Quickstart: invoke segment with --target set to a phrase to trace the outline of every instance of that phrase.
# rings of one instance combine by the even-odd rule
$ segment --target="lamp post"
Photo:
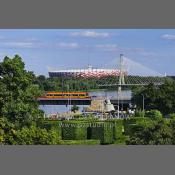
[[[117,117],[120,118],[119,113],[120,108],[119,95],[119,88],[118,90],[118,108],[117,113],[118,113]]]
[[[145,99],[144,94],[141,94],[143,98],[142,99],[142,104],[143,116],[144,118],[144,114],[145,109],[144,105],[145,107],[144,101]]]

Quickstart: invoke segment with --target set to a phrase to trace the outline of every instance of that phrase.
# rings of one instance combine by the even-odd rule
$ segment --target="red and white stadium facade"
[[[77,78],[81,77],[86,78],[95,77],[99,78],[109,76],[119,76],[120,72],[119,70],[113,69],[97,69],[93,68],[90,66],[86,69],[75,69],[65,70],[51,71],[49,72],[49,76],[52,77],[77,77]]]

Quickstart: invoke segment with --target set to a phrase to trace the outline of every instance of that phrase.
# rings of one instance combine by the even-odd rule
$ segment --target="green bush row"
[[[109,121],[104,122],[94,121],[95,120],[83,121],[76,120],[72,121],[61,121],[63,122],[57,121],[48,121],[45,123],[45,127],[48,129],[55,128],[53,129],[57,128],[58,130],[59,135],[61,135],[61,139],[64,140],[100,140],[100,143],[103,144],[110,144],[114,142],[116,136],[114,127],[115,128],[114,124],[116,124],[118,125],[117,122],[113,122]],[[122,131],[119,131],[121,127],[122,126],[118,126],[117,128],[118,133],[116,134],[118,135],[117,137],[122,134]],[[114,136],[115,134],[115,138]]]
[[[59,135],[62,140],[75,140],[73,141],[80,140],[100,140],[100,144],[125,144],[126,138],[127,140],[127,135],[129,135],[137,130],[139,132],[140,128],[137,128],[137,123],[142,122],[147,123],[147,120],[151,120],[148,118],[138,117],[136,118],[124,119],[108,120],[104,121],[84,120],[80,120],[60,121],[46,121],[45,126],[49,129],[53,128],[58,130]]]

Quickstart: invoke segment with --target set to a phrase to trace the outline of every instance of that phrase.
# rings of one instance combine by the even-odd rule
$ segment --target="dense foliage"
[[[167,144],[169,145],[173,144],[173,131],[170,124],[169,124],[164,120],[159,120],[157,121],[153,120],[155,121],[150,121],[150,123],[147,123],[147,126],[143,121],[142,123],[138,123],[133,127],[133,131],[130,136],[130,138],[128,142],[128,144],[145,145],[163,145]]]
[[[0,64],[0,143],[3,144],[57,144],[58,142],[57,132],[53,130],[48,130],[37,127],[37,123],[38,125],[42,119],[43,113],[39,108],[36,98],[43,93],[38,86],[34,82],[36,79],[35,75],[31,72],[25,70],[25,65],[21,57],[15,54],[14,58],[5,57],[4,59]]]
[[[1,117],[5,117],[10,121],[15,124],[23,126],[30,123],[40,117],[42,112],[38,109],[38,104],[36,100],[36,97],[40,95],[41,93],[38,86],[34,85],[33,82],[35,78],[34,74],[31,72],[26,71],[24,68],[24,63],[23,63],[21,58],[17,55],[15,55],[15,57],[11,59],[7,57],[4,58],[3,62],[0,63],[0,77],[1,75],[0,84],[0,115]]]
[[[93,78],[86,78],[88,79],[83,78],[79,78],[79,79],[71,77],[60,77],[48,78],[42,75],[41,75],[37,77],[35,81],[35,84],[39,85],[40,89],[44,90],[45,91],[85,91],[95,89],[99,89],[97,82],[97,79]]]
[[[165,115],[172,113],[175,113],[175,81],[171,80],[166,80],[165,83],[159,86],[156,86],[152,84],[150,84],[147,86],[142,87],[133,89],[134,93],[133,96],[133,100],[135,104],[136,102],[137,107],[141,109],[143,108],[143,96],[144,98],[144,102],[145,110],[147,110],[156,109],[160,111]]]

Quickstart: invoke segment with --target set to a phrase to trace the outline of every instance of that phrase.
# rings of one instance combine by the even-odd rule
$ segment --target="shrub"
[[[97,139],[97,140],[101,138],[102,130],[102,123],[100,122],[91,122],[90,124],[92,125],[88,127],[87,130],[87,138],[90,139]]]
[[[123,120],[118,120],[120,119],[114,121],[114,127],[113,132],[114,140],[116,144],[125,144],[125,138],[124,133],[123,135],[124,129]]]
[[[11,144],[28,145],[50,145],[59,144],[59,136],[57,131],[53,129],[48,131],[46,129],[42,129],[35,126],[28,127],[30,128],[25,127],[20,130],[16,131],[14,139],[12,143]]]
[[[173,119],[174,121],[175,117],[175,113],[171,113],[173,114],[169,114],[170,119]]]
[[[60,139],[62,138],[62,134],[61,131],[62,133],[61,127],[62,126],[60,126],[62,121],[48,120],[49,121],[45,121],[40,127],[44,129],[44,128],[48,130],[49,130],[53,129],[57,131]]]
[[[160,111],[156,110],[149,110],[151,111],[147,111],[145,115],[145,117],[148,117],[152,119],[162,119],[163,117]]]
[[[101,142],[99,143],[104,144],[110,144],[114,143],[113,132],[114,126],[112,122],[104,122],[104,126],[102,127],[101,140],[100,139]]]
[[[62,139],[65,140],[83,140],[87,139],[87,129],[86,122],[78,121],[65,121],[63,122],[62,123]]]
[[[134,117],[144,117],[145,116],[145,112],[142,110],[136,110]]]
[[[123,120],[124,128],[124,133],[125,135],[129,135],[133,133],[133,131],[138,129],[139,128],[136,129],[135,127],[137,124],[142,123],[146,124],[150,123],[150,118],[144,117],[134,117],[129,119],[125,119]]]
[[[153,120],[150,125],[145,125],[144,123],[140,123],[135,126],[136,127],[134,131],[133,129],[133,133],[130,134],[130,137],[128,141],[127,140],[127,144],[136,145],[168,145],[173,143],[173,134],[172,129],[167,123],[164,119],[160,120]]]

